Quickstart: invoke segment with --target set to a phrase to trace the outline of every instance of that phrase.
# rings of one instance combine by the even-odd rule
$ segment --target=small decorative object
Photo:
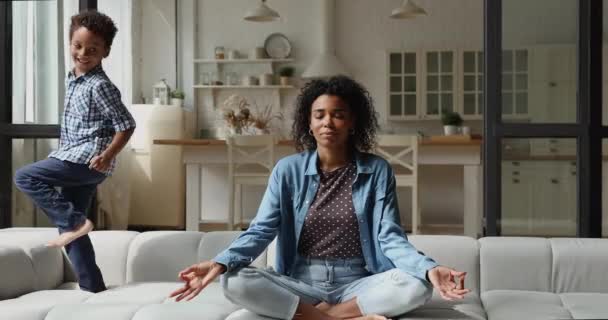
[[[183,105],[183,101],[185,97],[185,96],[184,92],[178,89],[177,89],[171,92],[171,104],[174,106],[178,107],[182,107]]]
[[[273,114],[272,111],[272,105],[270,104],[265,105],[263,108],[259,108],[257,104],[254,102],[256,112],[253,117],[253,126],[256,130],[258,134],[271,134],[271,123],[273,119],[284,120],[283,114],[280,112]]]
[[[290,66],[285,66],[279,69],[280,80],[280,84],[283,86],[287,86],[290,85],[290,78],[294,75],[295,71],[295,68]]]
[[[471,134],[471,130],[470,127],[466,126],[462,126],[461,129],[461,133],[464,135],[469,135]]]
[[[234,60],[239,58],[238,51],[236,50],[229,50],[228,53],[228,59],[230,60]]]
[[[461,125],[462,125],[463,121],[463,120],[460,115],[456,112],[451,111],[447,111],[442,114],[442,116],[441,120],[444,127],[444,134],[447,135],[457,135],[459,130],[458,130]]]
[[[251,50],[250,59],[262,59],[266,58],[266,52],[264,48],[262,47],[256,47]]]
[[[222,46],[217,46],[214,51],[215,53],[215,59],[221,60],[219,59],[224,59],[225,55],[225,48]]]
[[[253,122],[249,108],[249,104],[246,99],[240,96],[236,95],[231,95],[223,102],[222,115],[229,133],[233,135],[238,134],[242,134],[244,130],[248,128]]]
[[[275,59],[284,59],[290,56],[291,50],[291,44],[286,36],[280,33],[272,33],[265,39],[264,46],[266,52],[269,57]]]
[[[153,104],[158,105],[167,105],[169,104],[169,100],[170,88],[165,79],[161,79],[161,81],[154,85],[153,90]]]
[[[259,81],[257,77],[253,76],[244,76],[243,79],[243,85],[246,86],[257,86],[259,83]]]
[[[268,73],[267,73],[260,75],[260,85],[263,86],[268,86],[273,84],[273,75]]]

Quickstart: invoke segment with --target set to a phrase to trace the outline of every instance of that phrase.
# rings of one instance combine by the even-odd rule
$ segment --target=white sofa
[[[167,298],[168,294],[179,286],[176,274],[183,268],[204,259],[209,259],[226,246],[237,236],[239,232],[209,232],[162,231],[141,233],[126,231],[93,231],[91,236],[99,264],[109,290],[96,294],[80,291],[74,281],[74,274],[62,250],[45,248],[43,244],[57,234],[54,229],[13,228],[0,230],[0,319],[41,319],[54,320],[87,319],[119,320],[126,319],[169,319],[173,320],[204,319],[262,319],[242,310],[224,297],[219,283],[213,283],[191,302],[175,302]],[[462,301],[447,302],[435,295],[428,304],[399,319],[571,319],[608,318],[608,239],[483,238],[479,240],[458,236],[410,236],[411,243],[442,264],[468,271],[467,286],[475,290]],[[273,245],[253,263],[259,267],[272,266],[274,259]]]

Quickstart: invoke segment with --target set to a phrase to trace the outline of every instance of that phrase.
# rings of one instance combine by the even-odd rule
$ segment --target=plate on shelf
[[[267,55],[271,58],[276,59],[284,59],[290,56],[291,50],[291,45],[287,37],[280,33],[273,33],[268,36],[265,40],[264,45]]]

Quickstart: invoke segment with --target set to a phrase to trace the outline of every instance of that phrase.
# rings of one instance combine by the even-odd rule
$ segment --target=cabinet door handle
[[[514,171],[511,173],[515,176],[516,176],[520,175],[520,172],[518,171]]]
[[[518,179],[512,179],[512,182],[515,184],[517,184],[521,181]]]
[[[520,162],[516,161],[515,161],[511,163],[515,166],[519,166],[520,164]]]
[[[559,180],[554,178],[552,178],[551,181],[552,184],[558,184],[559,182]]]
[[[574,176],[576,176],[577,172],[576,171],[572,171],[571,174]]]

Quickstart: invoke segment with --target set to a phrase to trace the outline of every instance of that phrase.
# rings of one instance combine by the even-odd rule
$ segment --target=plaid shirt
[[[66,86],[67,90],[64,102],[65,108],[62,119],[60,140],[58,150],[51,152],[50,157],[75,163],[88,164],[93,157],[100,154],[108,147],[117,131],[125,131],[136,126],[135,121],[121,100],[120,92],[107,76],[100,65],[77,78],[71,70],[66,77]],[[117,162],[113,158],[110,167],[104,174],[110,176]]]

